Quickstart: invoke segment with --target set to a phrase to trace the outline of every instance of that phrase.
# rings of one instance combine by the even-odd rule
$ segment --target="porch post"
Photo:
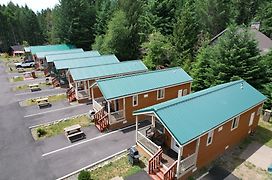
[[[195,153],[196,153],[195,162],[195,166],[196,166],[198,155],[200,142],[200,136],[197,141]]]
[[[87,85],[88,99],[92,98],[91,97],[90,88],[90,84],[88,79],[87,81]]]
[[[136,115],[136,144],[138,140],[137,136],[138,132],[138,115]]]
[[[78,101],[78,85],[76,80],[75,82],[75,92],[76,98]]]
[[[182,145],[179,149],[178,154],[178,160],[177,165],[177,169],[176,174],[177,172],[177,179],[179,177],[180,171],[180,165],[181,157],[183,153],[183,147]]]
[[[152,122],[152,126],[155,127],[155,119],[154,115],[151,116]]]
[[[111,120],[110,111],[110,101],[107,101],[108,109],[108,113],[109,125],[111,121],[109,120]]]
[[[125,96],[123,99],[123,114],[124,118],[126,118],[125,107],[126,109],[125,102]]]
[[[94,100],[94,96],[93,87],[91,87],[91,94],[92,98],[91,96],[92,100]]]

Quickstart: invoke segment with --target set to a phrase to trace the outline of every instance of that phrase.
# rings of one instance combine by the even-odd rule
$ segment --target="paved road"
[[[31,92],[30,91],[30,90],[25,91],[21,92],[17,91],[15,95],[17,100],[20,101],[33,98],[42,97],[53,95],[65,93],[66,91],[66,89],[60,88],[52,88],[54,87],[50,88],[42,89],[41,91]]]
[[[14,95],[10,90],[10,84],[7,79],[7,75],[5,72],[5,68],[1,62],[0,67],[0,82],[1,86],[0,91],[1,96],[0,107],[0,171],[0,179],[7,180],[15,180],[19,179],[24,180],[40,179],[43,180],[54,179],[55,177],[51,172],[50,168],[45,160],[42,160],[40,148],[37,148],[36,144],[33,140],[22,118],[23,117],[23,113]]]

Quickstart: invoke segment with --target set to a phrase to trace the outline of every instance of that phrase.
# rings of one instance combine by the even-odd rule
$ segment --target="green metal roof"
[[[56,51],[65,50],[72,49],[73,47],[73,46],[65,44],[57,44],[55,45],[50,45],[34,46],[30,46],[30,50],[32,54],[35,54],[39,52],[52,51]]]
[[[91,79],[95,79],[103,77],[107,77],[115,75],[133,73],[145,71],[147,70],[147,68],[143,63],[142,61],[138,60],[132,60],[130,61],[126,61],[118,63],[109,64],[103,65],[94,66],[77,68],[69,69],[69,71],[73,79],[73,80],[77,81],[78,80]]]
[[[60,60],[66,60],[80,58],[85,58],[97,56],[100,56],[100,53],[97,51],[84,51],[86,52],[72,53],[68,55],[66,54],[49,55],[46,56],[47,63],[48,62],[52,62]]]
[[[175,99],[162,103],[139,110],[134,112],[135,115],[146,112],[154,112],[181,145],[184,144],[221,124],[245,111],[250,108],[264,101],[267,98],[250,85],[245,80],[239,80],[233,82],[227,83],[213,87]]]
[[[84,52],[84,50],[80,48],[76,48],[78,49],[70,49],[57,51],[53,51],[37,52],[36,54],[37,58],[44,58],[48,55],[52,55],[63,54],[76,53],[80,52]]]
[[[55,66],[55,67],[57,70],[64,69],[78,68],[81,67],[94,66],[106,64],[118,63],[119,62],[118,58],[114,55],[102,55],[104,56],[99,56],[86,58],[82,58],[65,60],[59,60],[54,62]]]
[[[176,67],[177,68],[172,68],[147,72],[139,74],[130,75],[107,79],[96,81],[105,99],[107,100],[134,94],[151,90],[170,86],[187,82],[192,81],[192,79],[183,69]]]

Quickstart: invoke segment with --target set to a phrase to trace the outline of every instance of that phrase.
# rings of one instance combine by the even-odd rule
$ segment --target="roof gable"
[[[143,113],[153,111],[172,134],[173,134],[180,144],[184,144],[217,126],[236,116],[254,106],[264,101],[267,98],[243,80],[227,83],[213,87],[194,93],[162,103],[137,111],[133,114]]]
[[[75,68],[69,69],[69,71],[73,79],[74,80],[93,79],[95,79],[103,77],[107,77],[119,74],[126,74],[134,72],[146,71],[147,69],[143,62],[139,60],[134,60],[130,61],[126,61],[118,63],[106,64],[102,65],[85,67]]]
[[[73,46],[65,44],[57,44],[55,45],[50,45],[34,46],[30,46],[30,50],[32,54],[35,54],[39,52],[52,51],[56,51],[65,50],[72,49],[73,47]]]
[[[171,68],[167,69],[146,72],[138,74],[131,75],[113,78],[102,80],[96,81],[105,99],[113,99],[143,92],[151,90],[156,89],[167,87],[174,85],[192,81],[192,79],[183,69],[179,68]]]
[[[59,60],[54,62],[55,66],[56,70],[63,69],[79,68],[82,67],[95,66],[105,64],[117,63],[119,62],[118,58],[114,55],[103,55],[101,56],[97,56],[85,58],[69,59],[68,61],[67,59],[63,60]]]
[[[65,54],[49,55],[46,56],[47,63],[48,62],[52,62],[60,60],[67,60],[79,58],[85,58],[97,56],[100,56],[100,53],[97,51],[84,51],[86,52],[70,53],[69,55]]]

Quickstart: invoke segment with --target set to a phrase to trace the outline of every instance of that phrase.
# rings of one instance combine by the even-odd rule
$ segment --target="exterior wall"
[[[258,110],[263,104],[254,107],[245,112],[240,115],[239,124],[237,128],[232,130],[231,129],[232,124],[232,120],[215,129],[214,130],[213,138],[211,144],[207,146],[207,140],[208,134],[206,134],[200,137],[199,154],[198,152],[196,168],[199,169],[207,165],[213,161],[221,155],[228,149],[233,147],[239,143],[245,138],[249,135],[250,132],[254,132],[257,128],[260,117],[260,115],[257,115]],[[255,115],[253,123],[250,127],[249,122],[251,114],[251,113],[255,112]],[[191,175],[194,173],[190,171],[182,177],[178,178],[181,179],[186,179]],[[183,153],[185,157],[186,155],[186,150],[185,149],[190,149],[191,143],[187,145],[185,145]],[[218,131],[220,127],[224,128],[220,131]]]
[[[165,95],[163,99],[158,100],[157,97],[157,90],[152,91],[140,94],[138,94],[138,105],[133,107],[132,102],[132,96],[126,97],[125,98],[125,121],[122,121],[110,126],[110,129],[115,129],[134,124],[136,120],[136,116],[133,116],[133,112],[137,110],[163,102],[173,99],[178,97],[178,91],[182,89],[182,90],[187,89],[187,94],[189,94],[191,89],[191,82],[188,83],[171,87],[165,88]],[[146,116],[142,115],[138,116],[139,121],[144,120]],[[143,96],[148,95],[148,98]]]

